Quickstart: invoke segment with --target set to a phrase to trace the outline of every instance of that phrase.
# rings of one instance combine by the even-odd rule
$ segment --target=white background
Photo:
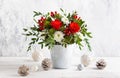
[[[33,25],[33,11],[39,11],[43,13],[50,11],[59,11],[59,8],[63,8],[64,9],[68,12],[72,12],[72,10],[76,10],[81,17],[81,18],[85,20],[88,26],[90,32],[91,30],[93,37],[93,38],[91,41],[92,51],[90,54],[94,55],[95,56],[120,56],[120,0],[0,0],[0,56],[25,56],[31,54],[26,52],[27,46],[28,43],[25,41],[25,37],[22,35],[21,35],[23,32],[23,27],[28,27]],[[35,48],[44,55],[47,56],[49,56],[49,50],[46,49],[46,48],[42,50],[39,49],[40,47]],[[81,53],[85,52],[89,53],[87,50],[79,51],[78,48],[75,47],[74,51],[74,55],[83,54]]]

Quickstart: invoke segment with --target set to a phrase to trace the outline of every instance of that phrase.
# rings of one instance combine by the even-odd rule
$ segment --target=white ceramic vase
[[[65,69],[70,67],[71,65],[71,60],[72,56],[73,46],[72,45],[68,45],[66,48],[60,45],[56,45],[52,48],[51,53],[51,57],[53,65],[53,68],[61,69]]]

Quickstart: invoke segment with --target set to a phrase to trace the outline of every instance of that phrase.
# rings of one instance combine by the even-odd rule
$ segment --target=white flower
[[[63,32],[60,31],[56,31],[54,34],[54,40],[56,40],[56,42],[61,42],[62,40],[64,35]]]
[[[70,23],[68,17],[67,19],[64,15],[64,18],[63,16],[61,20],[64,21],[62,22],[68,25]]]

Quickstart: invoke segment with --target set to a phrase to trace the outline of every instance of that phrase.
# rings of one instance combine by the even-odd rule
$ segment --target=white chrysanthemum
[[[63,16],[61,20],[64,21],[62,22],[68,25],[70,23],[68,18],[64,17]]]
[[[63,32],[60,31],[56,31],[54,34],[54,40],[56,40],[56,42],[61,42],[62,40],[64,35]]]

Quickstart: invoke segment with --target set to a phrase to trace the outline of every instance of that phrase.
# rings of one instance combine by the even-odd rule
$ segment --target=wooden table
[[[35,72],[30,72],[30,74],[28,76],[24,77],[18,75],[17,71],[19,66],[24,64],[30,67],[31,66],[35,64],[40,66],[41,64],[41,60],[40,62],[36,62],[32,61],[31,57],[0,57],[0,78],[120,78],[120,57],[100,57],[94,58],[94,59],[89,66],[85,68],[81,71],[79,71],[77,70],[77,66],[75,66],[79,64],[75,63],[77,64],[74,63],[73,66],[69,69],[52,69],[48,71],[44,71],[40,69],[39,71]],[[95,63],[97,62],[95,61],[101,58],[104,58],[105,59],[107,63],[107,67],[103,70],[100,70],[96,69]],[[76,60],[75,58],[74,60]]]

